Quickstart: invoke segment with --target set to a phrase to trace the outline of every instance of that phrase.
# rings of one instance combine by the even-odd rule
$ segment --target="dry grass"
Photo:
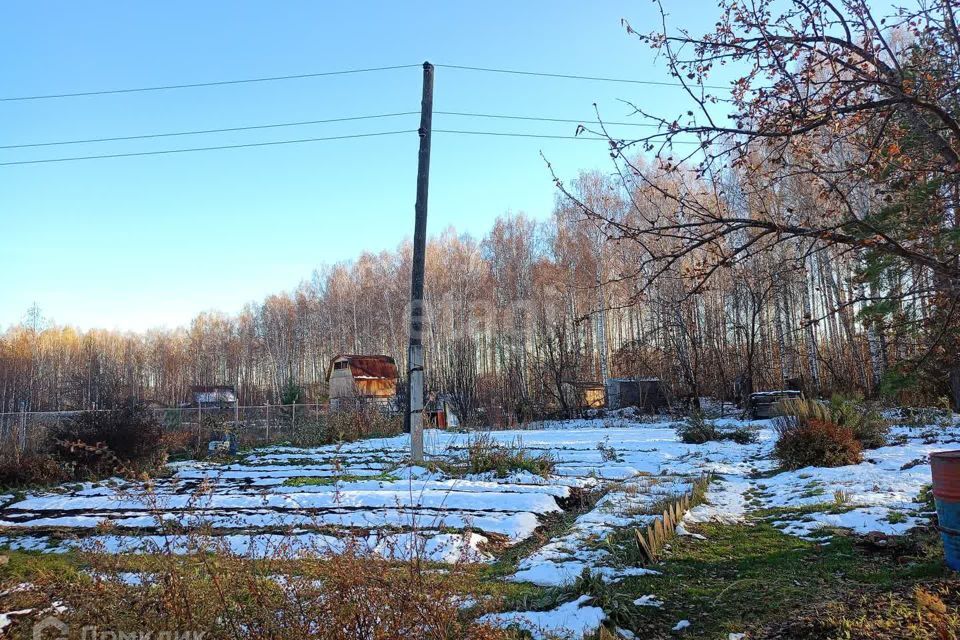
[[[31,604],[40,612],[17,622],[10,637],[30,637],[33,624],[44,615],[42,602],[59,604],[64,609],[57,617],[79,633],[82,628],[96,627],[101,632],[151,633],[153,637],[202,631],[207,639],[263,638],[298,640],[305,638],[348,640],[404,640],[408,638],[493,640],[506,637],[503,631],[477,622],[482,607],[465,608],[464,604],[480,598],[475,574],[469,567],[431,568],[419,562],[394,563],[366,554],[359,546],[340,555],[327,555],[314,559],[284,560],[284,548],[271,550],[269,559],[236,556],[223,549],[208,548],[187,557],[163,553],[138,558],[136,574],[120,573],[130,568],[130,558],[93,553],[82,557],[88,572],[66,575],[60,572],[42,573],[34,578]]]

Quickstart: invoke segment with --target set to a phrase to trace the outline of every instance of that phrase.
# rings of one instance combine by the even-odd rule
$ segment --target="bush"
[[[833,420],[838,425],[850,427],[853,431],[855,436],[861,443],[864,449],[876,449],[886,445],[890,429],[890,425],[876,409],[834,394],[830,402],[830,408]]]
[[[796,469],[809,466],[834,467],[860,463],[862,457],[862,446],[851,428],[838,425],[829,421],[808,418],[801,420],[793,416],[784,416],[776,419],[775,426],[778,437],[773,453],[787,469]]]
[[[709,441],[716,441],[721,439],[721,434],[714,422],[705,419],[702,413],[695,412],[684,421],[678,424],[676,428],[677,434],[681,441],[687,444],[703,444]]]
[[[741,445],[757,443],[759,439],[759,435],[756,430],[745,427],[738,427],[738,428],[722,433],[722,439],[731,440]]]
[[[555,460],[547,453],[532,455],[524,448],[521,440],[517,439],[508,444],[498,443],[489,432],[472,435],[467,444],[467,473],[476,474],[494,472],[497,477],[505,477],[517,471],[526,471],[546,478],[554,471]]]
[[[396,436],[403,432],[403,416],[391,414],[381,410],[377,407],[360,407],[355,410],[349,411],[334,411],[326,416],[326,431],[328,443],[349,442],[370,438]]]
[[[875,449],[886,445],[890,427],[888,422],[876,410],[858,401],[834,394],[829,403],[803,398],[782,400],[777,405],[776,409],[779,416],[792,417],[802,424],[813,420],[832,423],[850,429],[863,448],[868,449]]]
[[[347,409],[332,411],[325,415],[318,415],[315,420],[297,421],[291,441],[294,446],[321,446],[343,442],[351,442],[363,439],[395,436],[403,433],[403,417],[385,412],[376,407],[365,407],[361,406],[354,409]]]
[[[0,487],[7,488],[18,488],[56,484],[69,480],[71,475],[61,462],[50,455],[45,453],[35,453],[22,455],[18,460],[8,460],[0,465]]]
[[[53,437],[58,455],[69,464],[75,465],[75,475],[93,478],[117,472],[134,472],[139,473],[153,471],[166,462],[162,427],[156,416],[141,405],[132,405],[121,409],[105,411],[85,411],[70,419],[57,429]]]
[[[703,413],[695,412],[683,422],[679,423],[676,427],[676,431],[680,440],[687,444],[703,444],[710,441],[722,441],[726,440],[733,441],[739,444],[748,444],[755,443],[758,439],[758,434],[753,430],[746,427],[741,427],[730,430],[723,430],[713,422],[705,419]]]

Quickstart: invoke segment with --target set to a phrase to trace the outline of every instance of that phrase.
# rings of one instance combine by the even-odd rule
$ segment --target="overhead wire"
[[[290,122],[208,129],[109,137],[93,138],[75,140],[55,141],[6,145],[0,145],[0,149],[10,149],[107,142],[194,135],[244,131],[343,122],[403,116],[418,115],[419,111],[401,112],[333,118],[317,120]]]
[[[0,102],[24,101],[92,96],[146,92],[245,84],[345,75],[420,67],[420,64],[409,64],[320,72],[239,79],[140,87],[47,94],[19,96],[0,97]]]
[[[224,86],[346,75],[405,69],[421,67],[421,64],[404,64],[342,70],[272,76],[163,85],[69,92],[0,97],[0,102],[12,102],[123,94]],[[681,82],[599,76],[552,72],[534,71],[437,63],[434,67],[456,70],[560,79],[673,87],[683,87],[688,86]],[[721,90],[727,90],[731,87],[708,84],[695,84],[690,86]]]
[[[632,79],[559,73],[531,71],[497,68],[459,65],[435,64],[434,66],[440,68],[515,75],[592,81],[660,86],[682,87],[687,86],[680,82],[659,81],[638,79]],[[727,90],[731,87],[718,85],[696,84],[690,84],[694,86],[712,89]]]
[[[0,166],[50,163],[141,156],[147,156],[232,149],[274,146],[360,138],[395,135],[409,133],[416,133],[416,129],[366,133],[324,137],[250,143],[162,150],[81,156],[0,162]]]
[[[16,149],[52,146],[110,142],[209,134],[324,124],[384,118],[418,115],[420,111],[406,111],[389,113],[342,117],[303,121],[298,121],[206,129],[81,139],[0,145],[0,149]],[[556,123],[596,124],[594,125],[652,127],[657,126],[649,123],[623,122],[514,115],[477,113],[452,111],[433,111],[434,115],[446,115],[451,116]]]
[[[258,130],[415,115],[416,111],[389,113],[229,127],[57,141],[0,145],[0,150],[149,139]],[[409,64],[265,77],[78,92],[7,97],[0,97],[0,102],[34,100],[157,91],[242,84],[343,75],[411,68],[421,65]],[[99,159],[157,155],[296,144],[402,134],[417,131],[412,129],[346,135],[158,150],[0,162],[0,166],[49,163]],[[672,86],[683,86],[679,83],[645,80],[457,65],[435,64],[436,67],[460,70],[593,81]],[[585,125],[655,127],[650,123],[573,119],[549,117],[453,111],[436,111],[434,115],[558,123],[574,123]],[[607,141],[610,137],[594,135],[567,135],[451,129],[433,129],[437,134],[474,135],[539,139]],[[700,144],[692,141],[675,141],[674,144]]]

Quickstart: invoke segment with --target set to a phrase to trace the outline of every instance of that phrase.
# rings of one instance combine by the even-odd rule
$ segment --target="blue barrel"
[[[947,567],[960,572],[960,451],[947,451],[930,454],[930,459],[933,481],[933,490]]]

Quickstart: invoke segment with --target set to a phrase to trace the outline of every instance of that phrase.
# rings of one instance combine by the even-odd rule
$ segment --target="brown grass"
[[[479,598],[475,576],[467,566],[433,570],[418,562],[394,563],[366,554],[358,549],[308,560],[280,560],[282,549],[272,551],[269,559],[244,558],[223,551],[182,557],[163,553],[138,559],[137,581],[120,579],[117,572],[130,566],[129,558],[96,554],[83,557],[90,574],[45,574],[34,579],[34,607],[38,593],[49,603],[57,602],[66,609],[56,617],[70,625],[71,632],[91,627],[104,631],[160,634],[202,631],[207,639],[263,638],[298,640],[305,638],[348,640],[405,640],[409,638],[494,640],[507,637],[503,631],[477,622],[482,607],[464,608],[465,598]],[[30,637],[33,622],[47,614],[41,613],[17,622],[10,637]]]

